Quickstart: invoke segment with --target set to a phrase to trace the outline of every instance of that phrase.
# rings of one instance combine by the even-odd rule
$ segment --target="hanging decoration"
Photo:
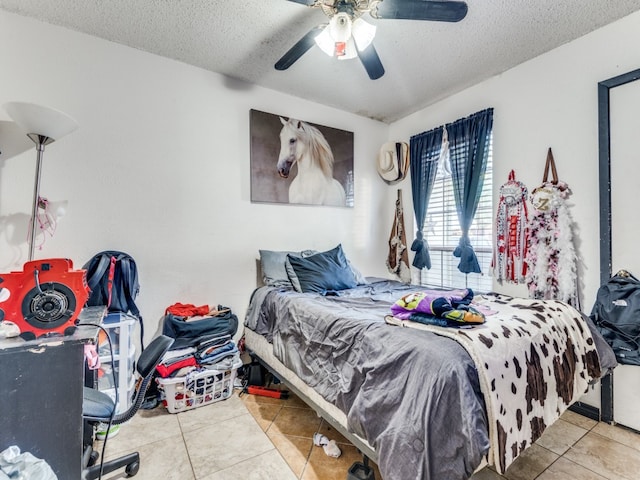
[[[497,243],[492,264],[496,280],[500,283],[506,282],[511,283],[524,283],[527,270],[526,258],[528,235],[527,187],[521,182],[515,179],[515,171],[511,170],[506,183],[501,186],[499,191],[500,195],[496,218],[496,239]]]
[[[50,201],[46,198],[39,196],[38,199],[36,218],[36,230],[34,238],[36,240],[41,232],[42,235],[37,247],[41,251],[45,243],[47,234],[52,237],[53,237],[56,231],[58,221],[65,215],[68,203],[66,200],[54,202]],[[31,231],[29,234],[29,238],[31,238]]]
[[[568,303],[576,308],[580,308],[578,295],[577,272],[577,259],[573,238],[573,224],[566,200],[571,193],[567,184],[559,181],[551,148],[549,147],[542,185],[532,191],[531,201],[534,211],[529,224],[529,239],[526,258],[527,267],[526,280],[530,297],[538,299],[555,299]],[[547,180],[550,168],[553,176],[552,182]]]
[[[407,283],[411,283],[411,274],[408,257],[402,201],[402,189],[398,189],[393,224],[389,240],[389,251],[386,263],[389,271],[399,277],[402,282]]]

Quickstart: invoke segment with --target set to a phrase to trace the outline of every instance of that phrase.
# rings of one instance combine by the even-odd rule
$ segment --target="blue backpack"
[[[104,251],[93,256],[83,267],[86,271],[87,284],[91,291],[86,306],[106,306],[109,313],[118,312],[129,313],[138,318],[141,330],[141,348],[143,335],[143,321],[138,308],[134,302],[139,292],[138,274],[136,263],[132,257],[124,252],[114,251]]]

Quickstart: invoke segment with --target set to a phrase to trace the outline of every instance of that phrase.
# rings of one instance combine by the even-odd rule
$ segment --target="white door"
[[[611,161],[611,184],[612,266],[612,274],[622,269],[627,270],[640,279],[640,81],[635,81],[630,83],[610,89]],[[636,407],[640,396],[640,366],[617,366],[614,372],[614,421],[640,431],[640,410]]]

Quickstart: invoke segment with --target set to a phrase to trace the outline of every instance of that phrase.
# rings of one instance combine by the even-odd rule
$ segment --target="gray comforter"
[[[346,414],[349,429],[367,440],[378,453],[378,465],[384,480],[463,480],[469,478],[487,453],[490,445],[484,402],[475,365],[463,347],[454,340],[426,331],[391,326],[384,323],[384,316],[390,314],[390,305],[402,296],[419,288],[392,281],[378,281],[330,296],[297,293],[289,289],[262,287],[254,292],[245,321],[247,327],[266,337],[272,343],[275,356],[306,383]],[[616,366],[615,355],[589,320],[603,374]]]
[[[392,281],[382,281],[340,292],[340,296],[301,294],[288,290],[263,287],[255,292],[247,315],[246,326],[267,337],[272,343],[276,357],[310,386],[345,413],[351,430],[366,439],[378,452],[378,465],[384,480],[460,480],[469,478],[489,449],[488,429],[483,400],[475,367],[467,353],[457,342],[426,332],[388,326],[383,317],[390,313],[390,304],[414,288]]]

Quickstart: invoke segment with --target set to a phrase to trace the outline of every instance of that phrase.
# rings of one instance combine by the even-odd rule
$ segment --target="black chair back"
[[[173,343],[175,339],[162,335],[153,340],[144,350],[138,360],[137,370],[140,375],[139,385],[137,386],[134,399],[129,409],[121,414],[114,416],[112,423],[115,425],[123,423],[131,419],[135,414],[143,403],[146,392],[152,379],[155,369],[162,359]]]
[[[155,369],[162,359],[173,343],[175,339],[162,335],[153,340],[143,352],[138,359],[137,368],[140,378],[136,386],[134,399],[131,405],[125,412],[113,416],[111,424],[116,425],[123,423],[132,418],[143,403],[145,395],[154,373]],[[84,415],[85,419],[91,422],[100,422],[107,423],[115,407],[114,402],[105,394],[96,390],[85,387],[84,391],[85,403],[85,410]],[[86,405],[91,405],[88,409]]]
[[[152,374],[164,355],[169,349],[174,342],[175,339],[162,335],[155,339],[147,346],[138,359],[137,370],[141,377],[144,378]]]

